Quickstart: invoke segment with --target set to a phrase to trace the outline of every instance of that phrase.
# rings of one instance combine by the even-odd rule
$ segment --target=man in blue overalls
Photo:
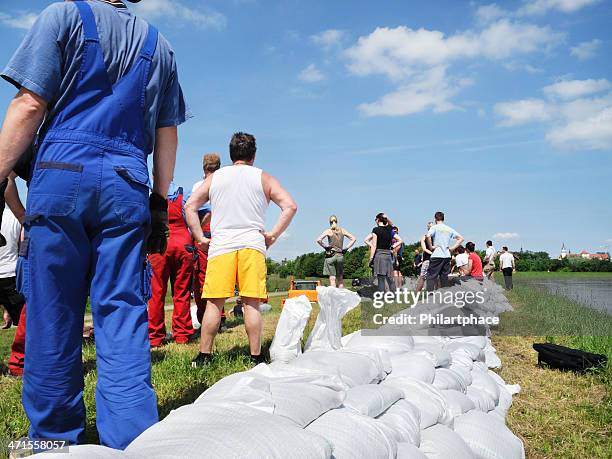
[[[177,126],[187,119],[172,49],[156,29],[132,15],[120,0],[96,0],[56,3],[44,10],[1,75],[20,89],[7,111],[0,137],[0,181],[7,177],[40,128],[30,179],[25,222],[26,233],[19,260],[19,285],[27,300],[27,333],[22,402],[31,424],[29,435],[33,438],[68,439],[72,444],[84,441],[85,419],[81,338],[86,300],[89,293],[96,334],[97,367],[96,416],[101,444],[123,449],[140,433],[158,420],[156,397],[151,384],[146,302],[149,294],[149,274],[145,262],[147,253],[164,253],[167,233],[167,190],[173,174],[177,143]],[[146,156],[153,152],[154,189],[151,195]]]

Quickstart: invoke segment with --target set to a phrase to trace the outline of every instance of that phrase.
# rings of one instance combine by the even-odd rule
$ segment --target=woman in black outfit
[[[375,219],[377,225],[366,238],[365,242],[370,248],[370,259],[378,285],[378,291],[385,292],[385,282],[387,282],[390,290],[395,292],[396,288],[393,273],[394,259],[393,250],[400,245],[402,241],[398,234],[393,234],[392,228],[387,217],[384,213],[379,213]]]

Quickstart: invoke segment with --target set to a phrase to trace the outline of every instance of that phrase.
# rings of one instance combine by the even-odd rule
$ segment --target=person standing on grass
[[[495,270],[495,263],[496,251],[491,240],[486,241],[486,249],[484,261],[484,266],[483,271],[488,279],[492,279],[493,274]]]
[[[197,320],[202,323],[204,313],[206,305],[206,301],[202,296],[206,275],[208,256],[208,249],[203,249],[193,240],[194,252],[194,267],[192,287],[194,298],[197,308]],[[204,183],[205,179],[209,177],[221,167],[221,163],[220,156],[215,153],[211,153],[203,155],[203,179],[194,184],[191,191],[193,193]],[[206,203],[198,209],[198,215],[200,219],[202,230],[205,237],[210,238],[211,236],[210,224],[211,216],[209,203]],[[226,320],[224,309],[221,316],[220,331],[224,329],[224,324]]]
[[[418,279],[420,272],[423,260],[419,249],[418,248],[414,250],[413,267],[415,270],[416,276]]]
[[[453,251],[463,242],[464,238],[452,228],[443,223],[445,217],[443,212],[437,211],[434,216],[435,224],[428,230],[427,237],[427,243],[434,249],[432,253],[428,270],[427,283],[427,291],[435,290],[438,279],[442,287],[448,286],[448,275],[450,271],[451,252]],[[451,247],[451,241],[455,242]]]
[[[468,275],[477,280],[481,281],[484,279],[482,261],[478,255],[475,251],[475,244],[471,241],[466,244],[466,249],[468,256],[468,262],[467,271]]]
[[[371,233],[366,237],[364,241],[370,248],[370,264],[373,267],[374,275],[377,279],[378,291],[385,292],[387,283],[390,291],[395,291],[396,287],[393,272],[394,261],[393,252],[402,242],[400,236],[394,233],[387,217],[383,212],[376,215],[375,220],[377,226],[373,228]]]
[[[403,259],[404,247],[404,243],[402,242],[393,250],[394,254],[394,278],[397,289],[403,285],[403,277],[401,271],[401,266]],[[399,238],[399,229],[396,225],[392,227],[394,236],[397,235]]]
[[[329,276],[330,287],[344,288],[343,279],[344,281],[344,254],[355,244],[356,238],[350,233],[343,228],[338,227],[338,218],[333,214],[329,219],[330,227],[323,232],[315,242],[325,249],[325,257],[323,274]],[[344,238],[346,237],[350,240],[346,248],[344,248]],[[326,237],[328,240],[327,245],[323,242]]]
[[[170,280],[173,302],[172,325],[172,337],[177,344],[187,344],[194,332],[190,308],[191,283],[193,271],[193,256],[187,249],[192,243],[192,239],[186,224],[183,211],[183,188],[171,183],[168,192],[167,203],[168,201],[169,235],[165,254],[154,253],[147,256],[152,268],[151,291],[152,295],[148,303],[149,340],[152,348],[159,347],[167,343],[165,320],[165,306],[168,284]]]
[[[147,303],[149,281],[145,263],[147,253],[164,253],[167,234],[167,190],[174,171],[177,142],[177,126],[189,118],[178,79],[174,54],[168,42],[150,24],[133,16],[122,1],[121,0],[55,2],[41,13],[2,73],[2,77],[19,90],[9,106],[0,135],[0,182],[8,176],[37,139],[27,202],[25,233],[18,264],[18,287],[27,300],[26,353],[23,386],[23,405],[30,422],[29,438],[66,439],[71,445],[85,441],[85,414],[82,348],[83,315],[89,292],[95,326],[98,382],[96,388],[96,425],[102,445],[122,449],[158,420],[156,395],[151,383],[150,348],[147,333]],[[153,191],[151,195],[147,157],[153,154]]]
[[[190,197],[185,206],[186,218],[196,243],[208,251],[208,263],[203,295],[207,300],[201,331],[200,352],[192,361],[192,367],[197,368],[205,365],[210,361],[214,339],[217,334],[226,299],[234,295],[234,288],[237,283],[242,300],[245,326],[248,338],[252,362],[257,364],[265,361],[261,351],[262,320],[259,308],[260,300],[267,297],[266,282],[266,249],[273,245],[288,227],[297,211],[297,206],[291,196],[273,176],[253,166],[256,156],[256,141],[254,135],[238,132],[231,139],[229,148],[232,165],[220,169],[205,180]],[[205,238],[197,210],[209,200],[211,207],[211,238]],[[279,219],[271,231],[264,231],[265,216],[270,200],[282,210]]]
[[[16,290],[16,268],[18,256],[19,243],[21,231],[21,225],[10,209],[5,208],[2,216],[1,231],[6,245],[0,247],[0,306],[4,307],[5,312],[3,329],[11,328],[13,324],[18,325],[21,313],[24,303],[24,297]]]
[[[430,263],[431,254],[433,253],[433,249],[429,243],[427,239],[427,233],[423,234],[420,240],[420,244],[422,252],[422,261],[420,270],[418,273],[417,284],[415,290],[417,292],[421,291],[425,284],[427,277],[429,267]],[[433,222],[427,222],[427,231],[433,226]]]
[[[515,262],[515,258],[513,254],[509,252],[508,247],[504,246],[501,253],[499,258],[500,262],[500,269],[502,272],[504,277],[505,289],[510,291],[513,287],[513,281],[512,276],[514,272],[516,272]]]

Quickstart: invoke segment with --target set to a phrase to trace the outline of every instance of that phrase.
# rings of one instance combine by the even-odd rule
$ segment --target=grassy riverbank
[[[609,372],[579,376],[538,367],[535,353],[531,347],[532,343],[546,340],[546,336],[495,336],[493,340],[504,366],[499,373],[510,383],[521,384],[522,392],[516,396],[508,418],[509,427],[524,440],[528,458],[560,457],[611,457],[612,397]],[[209,367],[199,370],[190,369],[190,361],[197,351],[197,342],[181,346],[173,344],[152,351],[152,379],[158,398],[160,417],[164,417],[173,409],[192,401],[205,389],[226,375],[248,369],[246,334],[240,320],[230,320],[228,331],[220,335],[216,342],[216,357]],[[21,406],[21,381],[7,376],[0,376],[0,444],[5,444],[5,439],[22,437],[27,431],[27,420]],[[508,297],[516,309],[503,320],[528,320],[538,311],[546,311],[560,303],[542,290],[518,286]],[[96,443],[94,391],[97,378],[95,364],[95,347],[87,344],[84,348],[88,441]],[[582,346],[592,351],[610,353],[610,336],[594,339],[557,336],[556,341],[573,346]],[[265,347],[270,345],[280,313],[280,298],[271,298],[272,311],[264,315]],[[359,307],[346,316],[343,323],[343,333],[349,333],[361,327],[360,311]],[[6,361],[14,330],[0,330],[0,361]],[[563,304],[564,311],[574,317],[582,318],[585,313],[575,304]],[[315,306],[304,336],[313,326],[318,308]],[[555,322],[561,319],[553,316]]]

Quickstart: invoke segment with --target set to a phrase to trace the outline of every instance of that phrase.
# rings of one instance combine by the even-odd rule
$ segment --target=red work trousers
[[[153,254],[148,256],[153,269],[153,275],[151,285],[152,296],[148,304],[149,328],[149,336],[151,347],[160,346],[166,336],[165,317],[164,310],[168,283],[169,279],[172,287],[173,303],[172,328],[172,335],[176,343],[183,344],[188,342],[189,338],[194,332],[190,311],[190,283],[193,270],[192,256],[180,241],[174,242],[170,237],[165,255]]]
[[[26,324],[26,307],[24,306],[22,310],[14,339],[11,348],[11,352],[8,364],[9,373],[14,376],[23,376],[24,361]]]

